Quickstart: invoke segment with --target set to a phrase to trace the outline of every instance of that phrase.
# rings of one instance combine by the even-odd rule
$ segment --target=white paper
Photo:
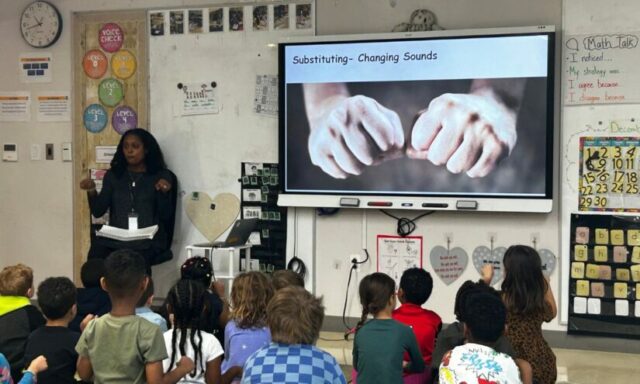
[[[252,232],[249,237],[248,242],[252,244],[253,245],[261,245],[261,243],[260,232],[256,231],[257,232]]]
[[[216,114],[219,112],[219,108],[217,98],[217,87],[213,88],[210,83],[189,83],[187,84],[183,84],[182,88],[178,90],[178,97],[182,116],[193,115],[212,114]]]
[[[254,206],[249,207],[245,206],[244,208],[243,206],[243,218],[246,219],[256,218],[260,219],[262,210],[261,207],[252,207]]]
[[[257,171],[263,169],[263,164],[261,163],[244,163],[245,171],[245,175],[248,176],[252,176],[257,175]]]
[[[586,314],[587,312],[587,299],[583,297],[575,297],[574,299],[573,308],[573,312],[577,314]]]
[[[401,237],[397,236],[377,235],[378,271],[385,273],[393,278],[398,286],[403,272],[407,269],[415,267],[422,267],[422,236]]]
[[[640,317],[640,301],[635,301],[635,317]]]
[[[158,226],[154,225],[149,227],[141,228],[133,230],[131,229],[125,229],[103,225],[100,230],[96,232],[97,236],[123,241],[130,241],[148,239],[152,239],[158,230]]]
[[[21,83],[48,83],[52,81],[52,54],[48,52],[38,52],[36,53],[24,53],[20,55],[18,63],[19,67],[20,79]]]
[[[601,300],[597,298],[588,298],[587,303],[587,309],[589,314],[593,314],[597,315],[601,314]]]
[[[70,100],[70,92],[47,92],[45,93],[41,93],[36,96],[37,108],[37,121],[44,122],[66,122],[70,121],[70,113],[71,107]]]
[[[615,303],[615,314],[618,316],[629,316],[629,301],[625,300],[616,300]]]
[[[17,92],[0,92],[0,121],[9,122],[27,122],[31,120],[31,93],[26,91],[21,91]]]
[[[274,117],[278,117],[278,76],[272,75],[256,75],[254,103],[254,112],[258,114]]]
[[[114,156],[117,148],[117,146],[95,146],[96,156],[96,163],[101,164],[110,164],[110,163]]]
[[[245,189],[241,192],[243,192],[243,201],[248,202],[261,202],[262,196],[261,190],[259,189]]]

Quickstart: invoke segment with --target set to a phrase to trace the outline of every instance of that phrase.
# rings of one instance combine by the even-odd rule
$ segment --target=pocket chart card
[[[640,212],[640,195],[638,153],[638,147],[640,147],[640,138],[626,137],[581,137],[580,142],[580,168],[579,191],[579,211]]]
[[[640,216],[586,215],[573,214],[571,220],[571,235],[569,277],[569,312],[568,333],[593,334],[636,338],[640,338]]]

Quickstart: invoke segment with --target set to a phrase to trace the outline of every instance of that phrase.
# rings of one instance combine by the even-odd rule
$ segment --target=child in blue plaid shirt
[[[318,338],[324,315],[324,309],[321,299],[315,297],[301,287],[291,286],[277,291],[267,307],[267,323],[270,328],[273,342],[268,346],[259,350],[249,357],[244,367],[242,380],[243,384],[255,383],[310,384],[346,384],[345,378],[339,365],[331,355],[314,346]]]

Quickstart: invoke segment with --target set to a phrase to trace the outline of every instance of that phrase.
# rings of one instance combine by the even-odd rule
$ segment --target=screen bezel
[[[504,212],[530,212],[549,213],[553,208],[553,175],[555,88],[555,26],[534,26],[536,27],[503,28],[445,31],[436,31],[412,33],[398,33],[363,35],[322,36],[310,38],[289,38],[280,42],[278,47],[279,67],[279,163],[280,193],[277,203],[282,206],[315,207],[325,207],[372,208],[439,210],[470,210]],[[286,131],[285,66],[284,55],[286,46],[311,44],[360,43],[417,40],[435,40],[530,35],[548,35],[547,67],[546,122],[545,191],[543,196],[504,196],[456,193],[440,194],[436,193],[424,194],[405,192],[397,194],[371,192],[363,193],[308,191],[298,191],[292,192],[286,190]]]

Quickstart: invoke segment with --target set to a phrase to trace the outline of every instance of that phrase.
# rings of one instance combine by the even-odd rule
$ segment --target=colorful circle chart
[[[118,24],[112,23],[107,23],[100,29],[98,38],[100,46],[104,51],[111,53],[115,52],[121,49],[124,41],[124,33],[122,29]]]
[[[130,51],[126,50],[120,50],[112,56],[111,61],[111,66],[113,75],[121,79],[127,79],[132,76],[135,72],[137,67],[137,62],[136,58]]]
[[[111,120],[113,128],[117,132],[121,135],[129,130],[137,127],[137,114],[134,109],[128,106],[119,106],[113,111]]]
[[[105,54],[101,50],[94,49],[86,52],[83,58],[83,67],[85,74],[89,77],[93,79],[98,79],[104,76],[107,70],[108,66],[108,60]]]
[[[107,112],[104,107],[98,104],[90,104],[84,111],[83,116],[83,120],[84,126],[89,132],[94,133],[98,133],[102,131],[106,126],[108,121]]]
[[[113,107],[117,105],[122,100],[124,96],[124,92],[122,84],[117,80],[113,78],[108,78],[100,82],[98,89],[98,93],[99,99],[101,103],[109,107]]]

